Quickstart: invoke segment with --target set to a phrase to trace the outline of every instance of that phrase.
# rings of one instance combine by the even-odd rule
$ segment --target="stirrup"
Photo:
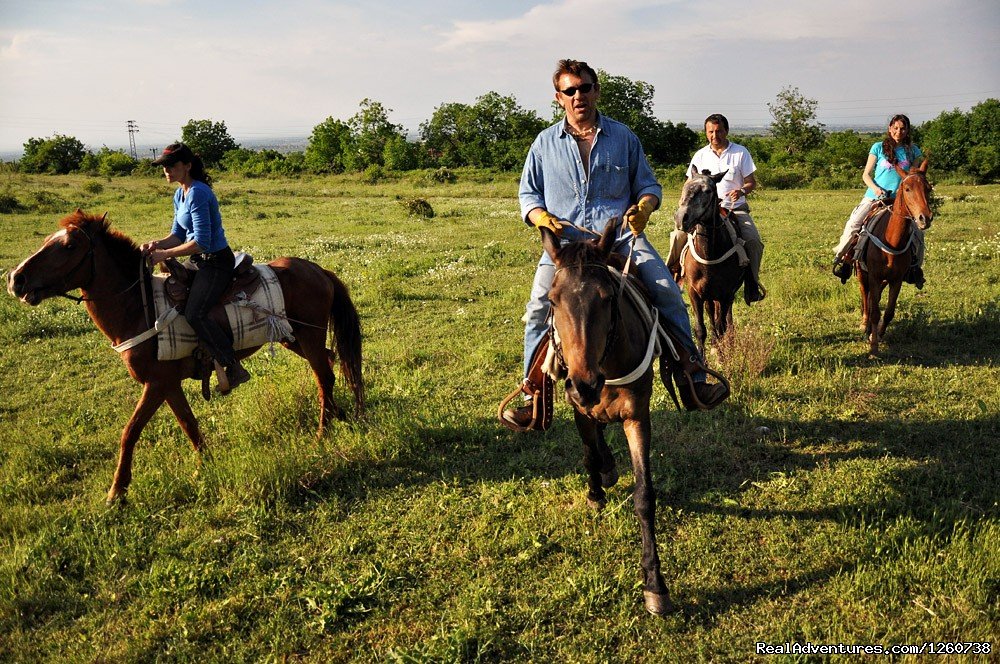
[[[507,428],[517,432],[538,431],[545,431],[550,427],[553,419],[553,403],[554,381],[541,369],[549,348],[549,335],[545,334],[533,353],[528,375],[517,388],[505,397],[498,406],[497,415],[499,422]],[[523,395],[528,395],[532,400],[533,409],[531,422],[526,426],[522,426],[505,417],[505,411],[510,403],[516,398]]]

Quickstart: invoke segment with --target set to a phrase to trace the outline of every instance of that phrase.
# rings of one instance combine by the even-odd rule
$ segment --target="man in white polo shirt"
[[[730,211],[744,244],[751,268],[744,285],[744,297],[747,304],[764,299],[766,291],[760,282],[759,276],[764,246],[751,216],[745,195],[756,188],[755,172],[756,168],[749,151],[743,146],[728,140],[729,123],[726,117],[720,114],[712,114],[706,118],[704,126],[709,144],[697,151],[692,159],[691,164],[699,173],[707,170],[710,174],[727,173],[717,186],[722,207]],[[679,252],[687,240],[686,233],[679,229],[672,234],[671,270],[679,270]]]

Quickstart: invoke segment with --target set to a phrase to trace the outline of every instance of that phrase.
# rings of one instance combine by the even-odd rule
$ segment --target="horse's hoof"
[[[115,507],[123,507],[127,502],[126,492],[118,492],[113,489],[109,493],[106,499],[106,505],[108,508]]]
[[[606,489],[614,486],[618,482],[619,476],[616,466],[613,466],[609,471],[601,473],[601,486]]]
[[[606,506],[607,502],[606,498],[594,499],[588,496],[587,501],[588,507],[596,511],[601,511]]]
[[[645,607],[650,614],[658,616],[664,616],[674,611],[675,607],[668,594],[658,594],[647,591],[643,591]]]

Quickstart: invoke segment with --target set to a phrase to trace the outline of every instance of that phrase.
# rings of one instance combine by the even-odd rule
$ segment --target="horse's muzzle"
[[[570,377],[566,379],[565,389],[567,395],[573,404],[582,408],[588,408],[593,406],[600,402],[602,393],[606,378],[603,374],[597,374],[593,382],[588,382],[579,378]]]
[[[914,221],[917,227],[921,230],[925,230],[931,226],[933,215],[927,215],[919,214],[914,217]]]
[[[33,306],[38,304],[42,300],[37,290],[30,290],[27,286],[27,280],[21,270],[16,268],[9,273],[7,277],[7,291],[12,295]]]

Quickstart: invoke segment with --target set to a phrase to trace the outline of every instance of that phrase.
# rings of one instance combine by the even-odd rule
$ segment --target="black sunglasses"
[[[576,92],[579,91],[585,94],[589,93],[596,85],[592,83],[585,83],[578,86],[575,86],[560,90],[561,93],[569,97],[575,96]]]

